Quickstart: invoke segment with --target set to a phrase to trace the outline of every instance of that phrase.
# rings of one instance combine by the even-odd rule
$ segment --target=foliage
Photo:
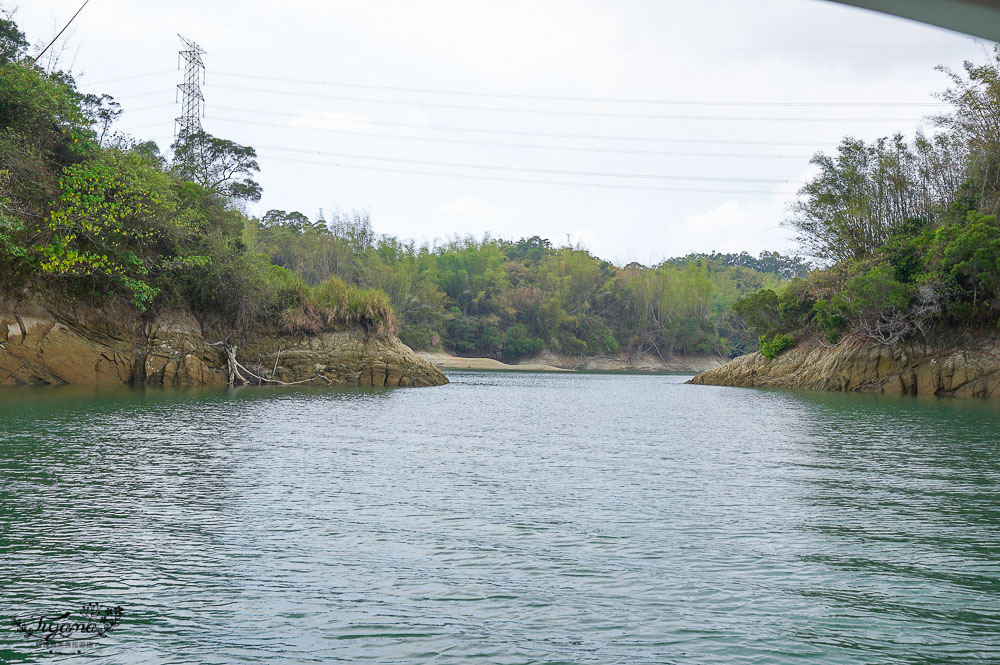
[[[557,247],[539,236],[517,240],[456,238],[435,247],[417,245],[389,236],[376,235],[366,214],[357,212],[313,219],[297,211],[270,210],[260,220],[249,220],[242,236],[253,249],[266,253],[275,263],[294,270],[315,285],[334,276],[353,286],[379,289],[388,295],[403,341],[419,349],[443,348],[457,353],[511,359],[529,356],[547,348],[564,353],[595,356],[622,352],[681,353],[728,353],[748,347],[721,334],[717,323],[735,300],[761,286],[780,283],[779,276],[721,263],[667,262],[656,268],[633,265],[622,269],[574,247]],[[764,255],[776,264],[786,260],[779,255]]]
[[[174,154],[174,169],[179,178],[195,182],[228,202],[257,201],[261,198],[261,187],[252,177],[259,169],[254,148],[219,138],[202,131],[180,136],[172,146]]]
[[[394,330],[394,316],[386,295],[371,289],[325,285],[313,289],[295,272],[274,264],[265,256],[248,250],[242,238],[250,223],[235,207],[239,202],[259,199],[260,187],[252,178],[258,169],[254,149],[200,132],[177,141],[172,167],[161,155],[157,146],[113,134],[113,126],[122,110],[110,96],[80,93],[71,77],[61,72],[49,74],[22,58],[28,45],[23,34],[9,18],[0,19],[0,280],[4,286],[54,291],[95,302],[124,299],[141,311],[179,303],[196,309],[208,325],[238,335],[295,318],[294,314],[323,303],[324,328],[360,327],[373,334],[386,335]]]
[[[544,349],[575,355],[708,353],[729,355],[759,348],[768,358],[811,334],[834,344],[846,335],[863,335],[887,344],[934,329],[1000,324],[1000,46],[985,64],[967,63],[961,73],[945,70],[951,86],[940,95],[952,110],[935,118],[939,131],[907,140],[901,133],[871,142],[846,137],[834,155],[815,155],[819,174],[804,186],[787,222],[797,233],[804,252],[822,264],[816,271],[800,256],[703,253],[669,259],[655,266],[609,264],[580,247],[558,246],[539,235],[516,240],[458,237],[429,246],[375,233],[367,212],[308,215],[274,208],[255,220],[239,211],[261,197],[255,149],[198,131],[176,141],[169,163],[156,146],[116,135],[112,129],[122,110],[110,96],[81,93],[65,72],[47,73],[23,58],[28,42],[9,17],[0,19],[0,279],[6,288],[58,289],[90,300],[122,299],[145,311],[180,303],[192,307],[211,325],[242,335],[268,325],[308,334],[357,326],[374,335],[398,334],[413,347],[512,359],[530,356]]]
[[[837,307],[825,300],[819,300],[814,304],[813,316],[817,326],[822,332],[824,339],[831,344],[837,344],[849,328],[849,318]]]
[[[768,274],[783,279],[789,279],[806,276],[810,268],[809,263],[799,256],[785,256],[777,252],[763,251],[756,258],[745,251],[738,253],[717,253],[703,254],[693,253],[682,257],[665,260],[664,265],[681,266],[692,263],[699,265],[706,264],[712,269],[731,267],[747,268],[756,273]]]
[[[767,336],[763,335],[758,339],[759,351],[764,357],[771,360],[783,351],[795,346],[795,338],[787,334],[779,333],[769,340]]]
[[[98,288],[115,285],[130,294],[132,302],[141,309],[147,309],[160,290],[149,282],[150,275],[205,263],[206,257],[178,256],[171,251],[191,230],[191,219],[181,211],[169,177],[135,154],[124,154],[113,150],[101,153],[98,158],[66,167],[59,182],[61,191],[58,203],[50,214],[45,227],[38,229],[47,239],[36,247],[39,258],[37,265],[40,273],[56,276],[92,276]]]
[[[545,342],[541,338],[533,336],[532,331],[528,326],[522,323],[515,323],[506,329],[504,336],[504,349],[507,356],[514,358],[526,356],[530,356],[537,353],[543,349]]]
[[[797,279],[787,284],[781,291],[780,295],[771,289],[763,289],[746,296],[733,304],[733,311],[740,316],[753,334],[771,337],[784,330],[800,330],[808,325],[812,316],[815,300],[811,294],[808,282],[802,279]]]
[[[937,68],[949,78],[952,85],[937,96],[950,105],[951,111],[935,117],[938,125],[964,147],[966,155],[964,163],[966,180],[963,194],[971,198],[972,206],[987,214],[1000,214],[1000,105],[1000,45],[994,44],[992,55],[986,63],[965,62],[962,74],[943,67]]]
[[[15,62],[21,58],[26,52],[29,45],[24,34],[11,19],[9,15],[0,19],[0,63],[6,63]]]
[[[821,172],[804,187],[789,222],[809,253],[828,262],[825,269],[811,273],[807,280],[789,285],[784,293],[799,292],[799,302],[782,308],[777,292],[762,290],[734,304],[735,328],[742,325],[770,340],[779,333],[802,337],[817,333],[831,344],[848,335],[861,335],[888,345],[907,337],[963,326],[990,326],[1000,324],[1000,226],[997,222],[1000,193],[1000,48],[995,48],[987,64],[965,63],[963,74],[944,69],[952,85],[939,96],[951,105],[951,111],[934,118],[942,131],[929,138],[919,134],[909,143],[900,134],[868,144],[848,137],[834,156],[818,155],[813,161]]]
[[[788,221],[808,253],[820,259],[834,262],[863,259],[881,247],[912,218],[933,219],[950,205],[962,177],[961,146],[947,135],[940,135],[931,140],[920,136],[910,145],[900,133],[888,138],[881,138],[870,144],[854,138],[844,138],[835,157],[819,153],[811,161],[821,172],[799,191],[802,199],[792,206],[792,217]]]

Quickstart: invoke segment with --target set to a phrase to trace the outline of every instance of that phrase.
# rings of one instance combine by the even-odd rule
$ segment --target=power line
[[[335,87],[409,93],[453,95],[507,99],[570,102],[703,106],[797,107],[940,107],[948,104],[929,102],[763,102],[741,101],[712,101],[587,97],[483,92],[461,90],[390,86],[335,82],[227,72],[215,72],[214,76],[232,77]]]
[[[157,95],[162,95],[166,97],[167,91],[163,89],[157,89],[159,90],[154,90],[135,94],[131,93],[126,93],[130,101],[135,99]],[[119,95],[111,95],[117,98]]]
[[[518,131],[487,128],[473,128],[453,126],[432,126],[413,123],[402,123],[382,121],[366,120],[362,122],[369,125],[438,131],[449,131],[510,136],[521,136],[546,138],[600,140],[646,142],[712,144],[768,146],[814,146],[816,141],[759,141],[749,140],[666,138],[642,136],[625,136]],[[264,115],[295,118],[302,118],[302,113],[257,110],[239,107],[212,105],[215,109]],[[323,120],[331,116],[319,115],[314,117]]]
[[[582,171],[518,167],[464,163],[442,162],[430,160],[416,160],[412,159],[375,156],[269,146],[258,146],[260,149],[343,158],[454,168],[493,170],[509,172],[532,173],[550,175],[560,175],[665,180],[678,181],[759,183],[782,184],[801,184],[801,181],[757,178],[742,178],[631,173]]]
[[[150,72],[126,76],[94,82],[88,82],[88,85],[92,85],[95,86],[142,78],[146,78],[175,72],[175,69],[169,69],[165,70],[159,70],[154,72]]]
[[[783,122],[915,122],[915,118],[815,118],[760,116],[716,116],[694,115],[640,114],[569,110],[535,109],[492,107],[432,102],[384,99],[335,95],[328,95],[215,84],[214,88],[244,91],[268,94],[300,96],[315,99],[325,99],[380,104],[442,108],[477,111],[594,117],[602,117],[659,120],[700,120]]]
[[[658,156],[710,157],[735,158],[752,158],[767,159],[771,158],[790,159],[809,159],[812,155],[793,155],[750,153],[731,153],[685,152],[569,146],[519,144],[515,143],[411,136],[382,133],[354,131],[323,127],[292,126],[270,122],[213,117],[213,122],[224,122],[290,129],[297,129],[351,135],[442,143],[507,148],[553,150],[618,154],[628,154]]]
[[[578,51],[587,53],[627,51],[652,52],[745,52],[836,50],[876,50],[899,49],[938,50],[945,48],[970,48],[975,46],[977,38],[967,37],[963,42],[937,43],[930,42],[897,44],[805,44],[762,46],[721,46],[714,44],[710,46],[630,46],[597,48],[593,45],[563,48],[563,52],[574,52]],[[482,51],[509,51],[509,46],[480,46]],[[219,57],[245,62],[248,56],[241,54],[221,55]],[[253,58],[258,61],[271,60],[268,58]],[[984,40],[991,45],[991,40]],[[412,50],[419,51],[415,46]]]
[[[128,109],[128,113],[135,113],[141,111],[175,106],[176,102],[172,103],[168,102],[167,103],[163,103],[145,106],[136,108]]]
[[[300,159],[268,155],[260,155],[268,159],[287,162],[349,169],[443,177],[540,185],[555,185],[602,189],[614,189],[656,191],[762,195],[794,195],[795,192],[760,190],[737,190],[681,187],[660,187],[614,183],[595,183],[543,180],[535,180],[465,174],[443,173],[362,165],[356,165]]]
[[[85,0],[80,7],[67,23],[45,47],[41,52],[32,59],[31,65],[34,65],[49,48],[59,39],[69,26],[78,16],[89,2],[91,0]]]

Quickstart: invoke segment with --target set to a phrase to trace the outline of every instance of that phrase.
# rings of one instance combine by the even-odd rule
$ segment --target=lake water
[[[979,402],[685,386],[683,376],[455,372],[448,387],[393,390],[276,389],[202,390],[14,388],[0,394],[0,662],[107,663],[519,663],[847,664],[1000,662],[1000,406]],[[77,654],[70,647],[37,645],[8,621],[78,610],[87,602],[122,608],[120,624]]]

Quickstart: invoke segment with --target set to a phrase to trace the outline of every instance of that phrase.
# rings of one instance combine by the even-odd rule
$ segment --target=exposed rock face
[[[689,383],[710,385],[790,388],[847,391],[993,398],[1000,397],[1000,340],[996,333],[978,333],[928,341],[920,339],[887,346],[859,336],[852,337],[833,347],[822,344],[817,339],[807,340],[769,360],[757,353],[741,356],[720,367],[698,374]]]
[[[147,320],[132,311],[99,310],[80,306],[58,306],[32,301],[14,302],[0,300],[0,384],[57,384],[62,383],[176,385],[226,385],[228,381],[227,361],[222,345],[205,340],[200,323],[191,312],[180,308],[165,311]],[[449,382],[439,370],[416,355],[396,338],[377,339],[358,331],[345,331],[309,336],[262,334],[237,349],[237,359],[254,373],[286,382],[304,382],[315,385],[362,386],[422,386],[441,385]]]

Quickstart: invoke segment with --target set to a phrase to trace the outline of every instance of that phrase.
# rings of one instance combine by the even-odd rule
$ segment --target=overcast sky
[[[964,59],[984,60],[983,47],[967,36],[822,0],[721,0],[702,2],[631,0],[306,1],[284,2],[91,0],[61,41],[60,67],[73,69],[84,91],[113,93],[126,110],[120,129],[168,147],[172,140],[180,33],[203,46],[207,70],[205,131],[258,148],[264,196],[249,212],[258,215],[273,207],[304,212],[370,210],[376,231],[434,243],[456,234],[548,237],[560,245],[569,237],[609,261],[650,263],[694,251],[794,251],[795,246],[781,222],[815,151],[831,151],[845,134],[870,139],[900,130],[912,135],[946,81],[934,65],[960,68]],[[18,6],[15,17],[32,42],[48,41],[79,7],[81,0],[33,0]]]

